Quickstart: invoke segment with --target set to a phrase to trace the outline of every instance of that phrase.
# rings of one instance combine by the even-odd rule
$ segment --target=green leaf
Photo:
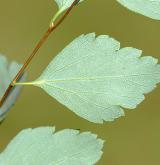
[[[21,65],[14,61],[13,61],[9,64],[5,56],[0,55],[0,99],[3,96],[7,88],[21,67]],[[4,119],[6,115],[11,108],[15,102],[20,92],[21,87],[15,87],[15,88],[10,94],[6,101],[5,101],[3,105],[0,109],[0,122]],[[24,74],[20,80],[20,81],[24,81],[26,77]]]
[[[92,165],[96,163],[100,158],[102,154],[103,141],[101,139],[97,139],[97,135],[92,134],[89,132],[80,133],[76,130],[66,129],[55,133],[55,128],[49,127],[42,127],[34,129],[26,129],[19,133],[11,142],[4,151],[0,155],[0,163],[4,165]]]
[[[73,3],[75,0],[55,0],[55,1],[57,4],[59,8],[59,10],[64,11],[70,7]],[[79,1],[79,3],[85,0],[78,0],[77,0],[77,4],[78,2]]]
[[[75,0],[55,0],[55,1],[57,4],[59,8],[59,9],[56,14],[55,14],[51,20],[50,24],[51,28],[55,22],[60,15],[66,10],[70,7],[71,7],[71,6]],[[77,0],[77,3],[79,3],[85,0]]]
[[[92,122],[99,123],[103,123],[103,120],[108,121],[112,121],[120,116],[124,116],[124,112],[121,107],[132,109],[136,108],[136,106],[144,100],[144,94],[145,94],[151,91],[155,88],[156,84],[160,82],[160,65],[156,65],[158,60],[150,56],[141,57],[142,51],[134,48],[128,47],[120,49],[120,43],[114,39],[106,35],[102,35],[95,38],[95,33],[86,35],[82,35],[76,39],[61,52],[53,60],[37,80],[28,84],[41,87],[43,89],[50,95],[69,108],[78,115]]]
[[[141,14],[145,16],[149,17],[153,19],[160,20],[160,0],[117,0],[118,2],[127,8],[133,11]]]

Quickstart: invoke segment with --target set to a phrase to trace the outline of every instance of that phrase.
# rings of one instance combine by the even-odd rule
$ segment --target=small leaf
[[[55,1],[57,4],[59,8],[59,10],[64,11],[70,7],[73,3],[75,0],[55,0]],[[85,0],[77,0],[77,3],[79,3]]]
[[[117,0],[118,2],[127,8],[135,12],[139,13],[143,15],[151,18],[156,20],[160,20],[160,0]]]
[[[160,65],[156,65],[158,60],[150,56],[141,57],[142,51],[134,48],[128,47],[120,49],[120,43],[114,39],[106,35],[102,35],[96,38],[95,39],[95,34],[89,34],[87,35],[82,35],[76,39],[70,44],[53,60],[42,74],[39,79],[29,84],[41,87],[43,89],[50,95],[69,108],[78,115],[90,121],[97,123],[103,123],[103,120],[108,121],[113,121],[114,119],[124,115],[124,112],[121,107],[132,109],[136,108],[136,106],[144,100],[144,94],[145,94],[153,90],[160,81]]]
[[[21,65],[14,61],[9,64],[5,56],[0,55],[0,99],[3,96],[7,88],[21,67]],[[20,92],[21,87],[15,87],[15,89],[11,92],[9,96],[6,100],[3,105],[0,109],[0,121],[2,121],[5,117],[8,112],[15,102]],[[26,76],[27,75],[23,75],[20,81],[24,81]]]
[[[55,22],[60,15],[66,10],[70,7],[71,7],[75,0],[55,0],[55,1],[57,4],[59,8],[59,9],[56,13],[51,20],[50,25],[51,28],[55,23]],[[77,4],[78,4],[83,1],[85,0],[77,0]]]
[[[97,135],[92,134],[89,132],[79,133],[79,131],[68,129],[63,130],[55,133],[55,129],[51,127],[41,127],[34,129],[26,129],[19,133],[11,142],[4,151],[0,155],[0,163],[4,165],[92,165],[96,163],[100,158],[102,154],[103,141],[101,139],[97,139]]]

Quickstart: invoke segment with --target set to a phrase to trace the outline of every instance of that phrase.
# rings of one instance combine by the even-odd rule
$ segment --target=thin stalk
[[[18,82],[13,85],[15,86],[28,86],[32,85],[43,84],[44,83],[43,79],[42,81],[38,81],[28,82]]]
[[[23,74],[25,70],[28,66],[32,60],[35,56],[38,51],[42,46],[50,35],[64,20],[69,14],[73,8],[78,2],[79,1],[75,0],[65,13],[57,22],[58,23],[52,24],[42,37],[38,43],[35,47],[32,52],[29,56],[24,63],[22,67],[19,71],[15,77],[11,82],[3,96],[1,100],[0,101],[0,107],[2,106],[5,101],[12,90],[17,81],[20,79]]]

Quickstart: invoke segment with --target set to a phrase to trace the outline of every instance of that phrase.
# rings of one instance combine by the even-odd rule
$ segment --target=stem
[[[60,8],[60,10],[57,10],[59,11],[55,14],[50,23],[50,27],[52,27],[54,23],[61,14],[63,12]]]
[[[50,27],[49,28],[42,37],[38,43],[24,63],[22,67],[19,71],[15,77],[11,82],[3,96],[1,100],[0,101],[0,107],[2,106],[8,96],[12,90],[16,82],[20,79],[23,74],[25,70],[32,60],[38,51],[42,46],[45,42],[51,33],[60,25],[69,14],[73,8],[77,3],[77,0],[75,0],[62,17],[60,18],[58,22],[54,24]]]
[[[17,82],[13,85],[16,86],[27,86],[32,85],[43,84],[44,83],[43,79],[42,81],[38,81],[28,82]]]
[[[32,82],[18,82],[13,85],[15,86],[25,86],[34,85],[34,83]]]

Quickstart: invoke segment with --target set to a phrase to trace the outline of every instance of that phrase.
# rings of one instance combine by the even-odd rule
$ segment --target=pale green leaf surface
[[[0,165],[92,165],[96,163],[100,158],[102,154],[103,141],[101,139],[97,139],[97,136],[88,132],[80,133],[76,130],[66,129],[55,133],[55,128],[51,127],[40,127],[35,129],[26,129],[19,133],[10,143],[4,151],[0,155]]]
[[[19,70],[21,66],[21,65],[14,61],[13,61],[10,63],[9,64],[5,56],[0,55],[0,98],[2,97],[12,80],[15,76]],[[15,87],[15,89],[11,92],[9,96],[3,105],[0,109],[0,121],[3,120],[7,113],[13,105],[15,102],[20,92],[21,87]],[[26,76],[24,74],[20,80],[20,81],[24,81],[24,80]]]
[[[127,8],[133,11],[141,14],[145,16],[149,17],[153,19],[160,20],[160,0],[117,0],[118,2]]]
[[[157,59],[150,56],[141,57],[142,51],[134,48],[128,47],[120,49],[120,43],[114,39],[106,35],[102,35],[95,38],[95,34],[93,33],[86,35],[82,35],[76,39],[61,52],[53,60],[39,78],[31,84],[42,88],[50,95],[69,108],[78,115],[90,121],[97,123],[101,123],[104,121],[111,121],[125,114],[121,107],[133,109],[144,100],[144,94],[145,94],[151,91],[155,88],[156,84],[160,82],[160,65],[157,64]]]
[[[59,8],[59,10],[63,11],[67,9],[73,4],[74,0],[55,0],[55,1],[57,4]],[[83,1],[85,0],[80,0],[79,3]],[[77,0],[77,1],[78,1],[79,0]]]

